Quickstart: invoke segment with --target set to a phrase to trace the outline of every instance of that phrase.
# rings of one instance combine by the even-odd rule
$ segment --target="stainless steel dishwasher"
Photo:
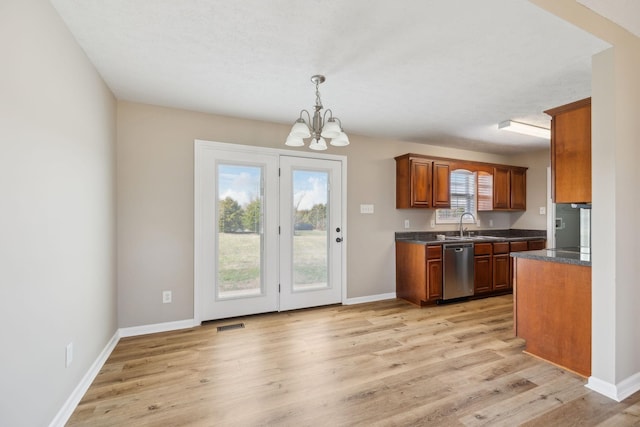
[[[444,253],[443,276],[443,301],[474,295],[474,243],[443,244]]]

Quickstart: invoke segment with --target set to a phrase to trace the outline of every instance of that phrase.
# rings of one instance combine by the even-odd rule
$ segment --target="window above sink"
[[[436,209],[436,224],[446,224],[459,223],[461,215],[466,212],[472,213],[474,218],[477,217],[477,205],[478,195],[477,191],[478,185],[478,173],[463,169],[455,169],[450,172],[450,209]],[[463,223],[476,223],[469,215],[463,218]]]

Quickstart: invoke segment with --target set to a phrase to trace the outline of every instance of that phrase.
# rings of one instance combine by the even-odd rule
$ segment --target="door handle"
[[[339,238],[336,238],[336,242],[340,243],[340,241],[341,243],[343,239],[341,237],[337,237]]]

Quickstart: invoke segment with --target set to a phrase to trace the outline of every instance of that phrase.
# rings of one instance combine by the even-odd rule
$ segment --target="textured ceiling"
[[[312,74],[324,74],[328,79],[320,88],[323,104],[342,120],[346,133],[420,142],[491,152],[516,152],[548,146],[548,141],[497,130],[497,122],[512,119],[548,127],[549,119],[541,111],[591,95],[591,56],[609,45],[523,0],[235,0],[52,0],[54,6],[118,99],[289,124],[293,123],[302,108],[311,109],[315,101],[314,86],[309,80]]]

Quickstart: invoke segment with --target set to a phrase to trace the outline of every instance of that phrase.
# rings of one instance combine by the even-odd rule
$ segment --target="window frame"
[[[461,221],[466,224],[475,224],[478,210],[478,171],[460,167],[450,171],[450,196],[451,208],[440,209],[436,209],[436,213],[435,220],[436,224],[456,224],[460,223],[460,218],[465,212],[469,212],[473,214],[474,220],[466,215]],[[458,171],[462,171],[466,172],[465,183],[456,184],[453,175]],[[458,207],[454,208],[455,201],[460,199],[465,200],[464,207]],[[464,193],[456,192],[462,185],[467,187]],[[471,183],[473,188],[469,188]]]

